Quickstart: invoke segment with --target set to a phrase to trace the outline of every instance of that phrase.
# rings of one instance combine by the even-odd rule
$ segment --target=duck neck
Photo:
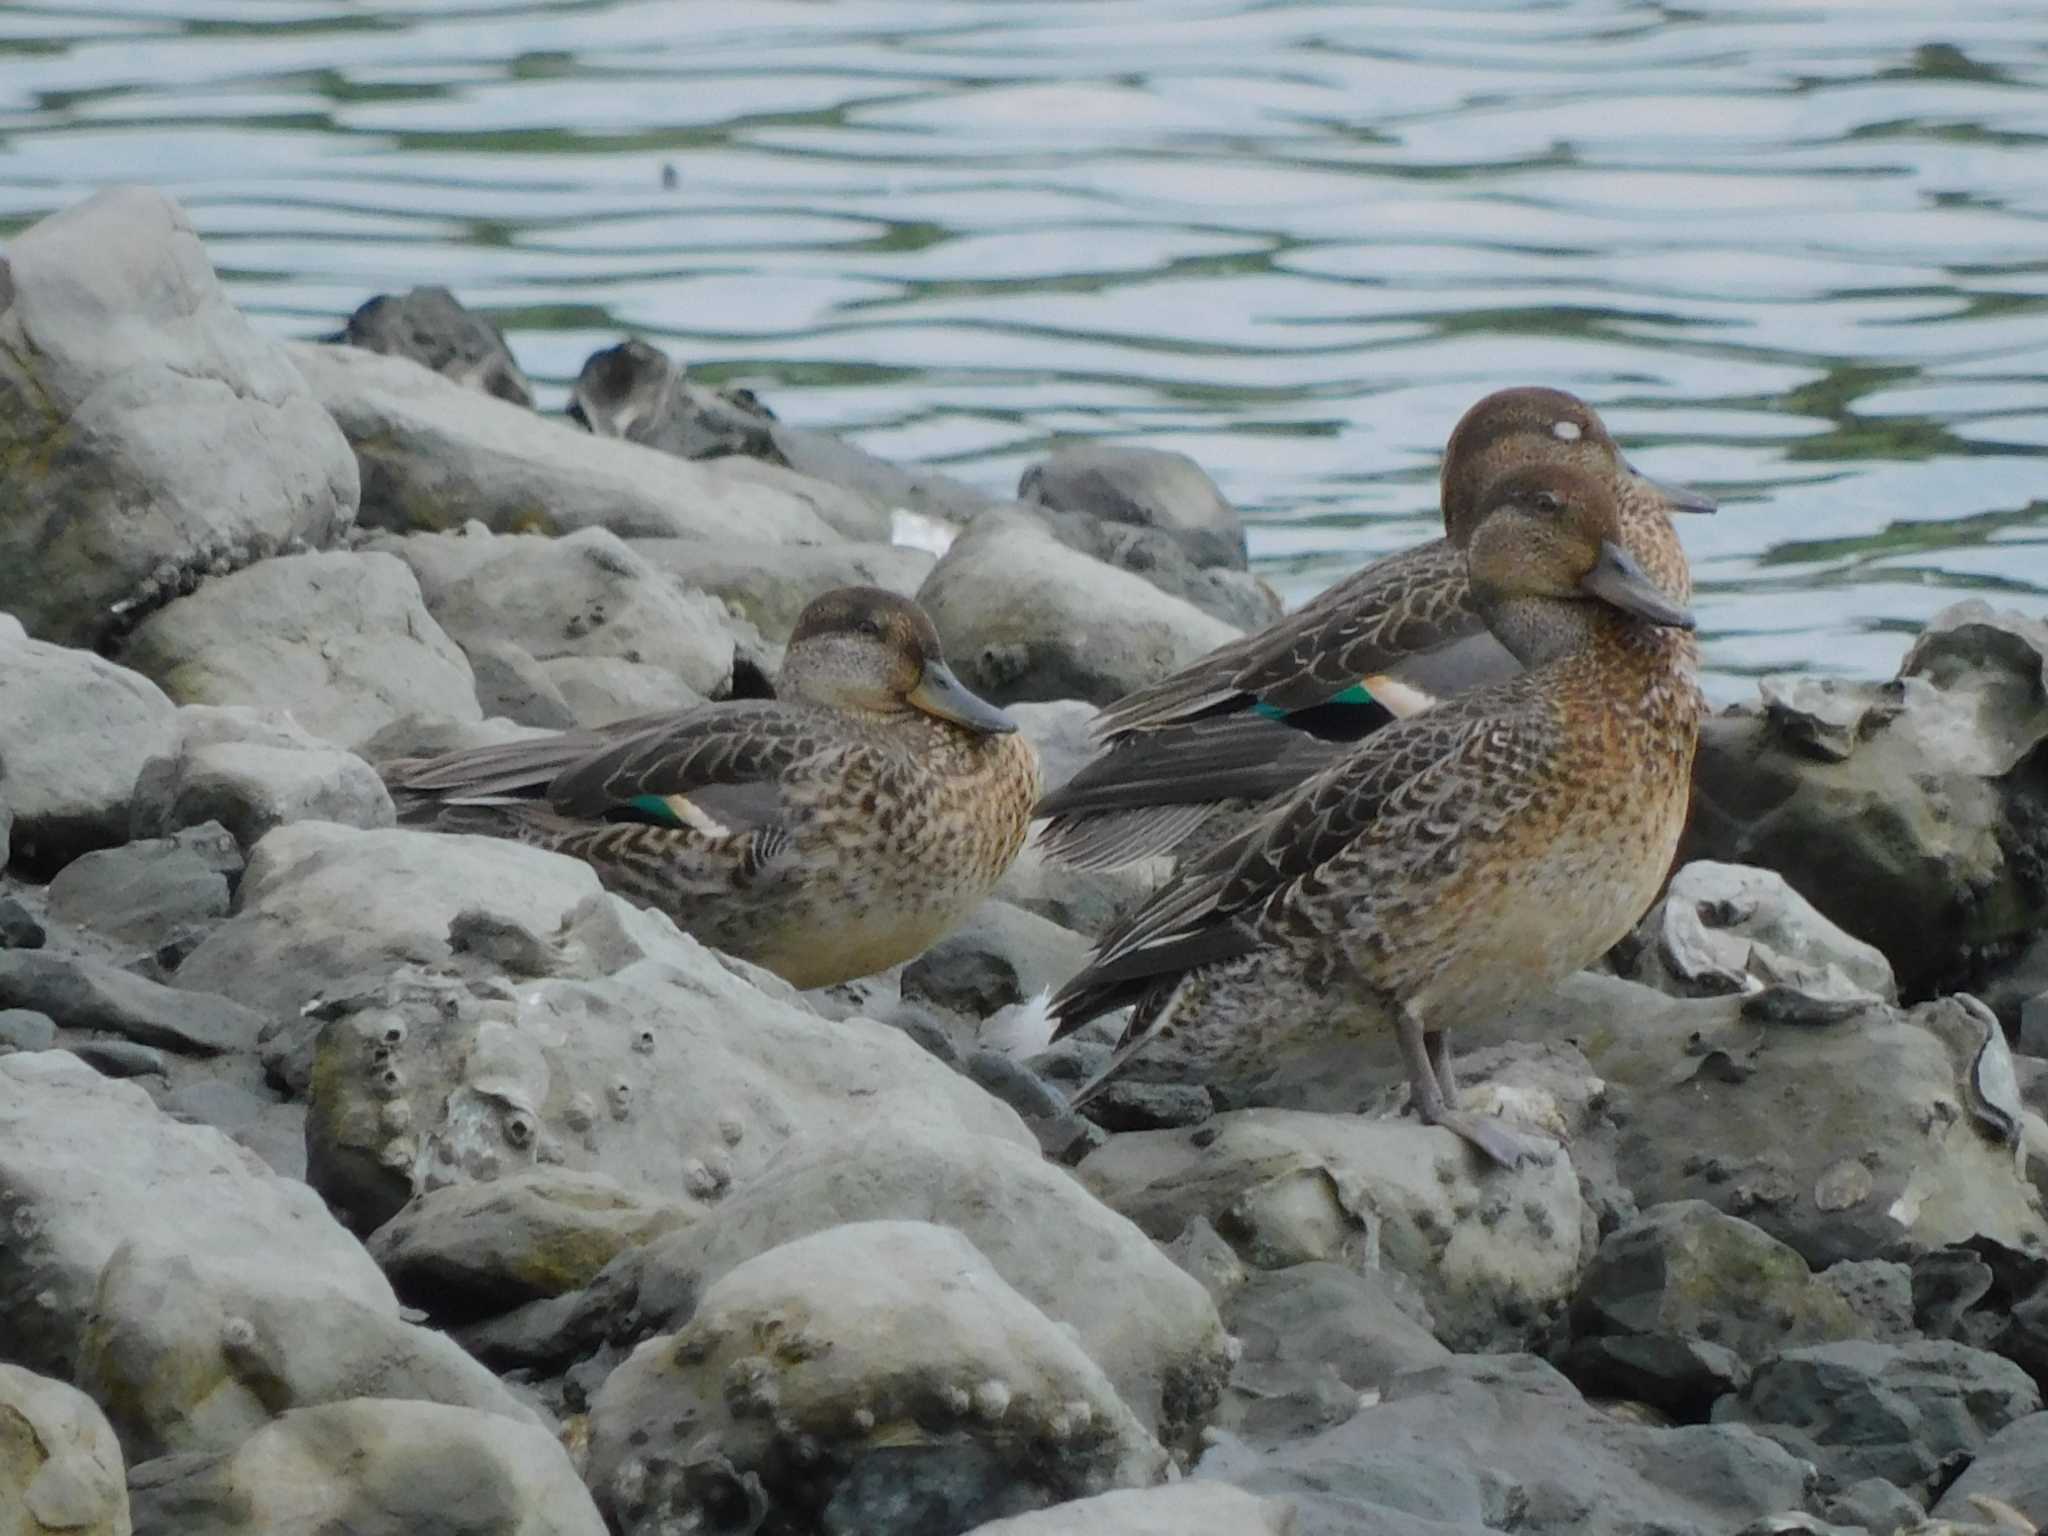
[[[1604,603],[1537,596],[1517,596],[1489,600],[1483,596],[1478,606],[1491,632],[1525,669],[1533,669],[1586,650],[1616,630],[1632,622]]]

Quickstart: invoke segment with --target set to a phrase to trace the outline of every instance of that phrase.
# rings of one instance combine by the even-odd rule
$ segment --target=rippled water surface
[[[997,490],[1056,437],[1088,434],[1185,449],[1253,519],[1255,557],[1292,598],[1429,531],[1436,451],[1463,406],[1502,383],[1552,382],[1593,398],[1645,470],[1716,489],[1724,513],[1687,523],[1716,694],[1740,696],[1748,673],[1795,668],[1888,675],[1907,630],[1961,594],[2048,610],[2048,9],[2037,0],[1880,3],[1257,4],[1241,0],[638,0],[35,0],[0,7],[0,231],[10,231],[112,179],[153,180],[185,201],[239,302],[280,332],[323,332],[371,293],[442,281],[505,324],[520,360],[557,403],[587,353],[629,331],[657,340],[707,378],[754,383],[789,420],[843,430],[880,454],[931,461]]]

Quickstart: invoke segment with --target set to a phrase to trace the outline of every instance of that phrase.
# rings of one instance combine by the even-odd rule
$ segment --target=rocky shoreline
[[[2031,1529],[2048,1519],[2048,625],[1969,602],[1938,616],[1883,683],[1765,680],[1758,702],[1708,722],[1683,868],[1603,969],[1464,1044],[1471,1089],[1559,1136],[1569,1156],[1509,1173],[1482,1167],[1452,1135],[1400,1118],[1394,1057],[1294,1062],[1254,1109],[1223,1083],[1127,1082],[1082,1121],[1063,1097],[1107,1052],[1102,1031],[1035,1050],[1033,1006],[1159,871],[1075,874],[1027,851],[974,920],[897,972],[805,994],[608,895],[577,861],[508,843],[399,829],[375,762],[763,691],[805,600],[851,580],[918,597],[966,684],[1016,714],[1054,785],[1079,767],[1093,708],[1277,614],[1227,502],[1183,455],[1092,447],[1054,453],[1007,500],[780,421],[758,400],[706,390],[640,342],[592,358],[568,420],[546,418],[495,330],[432,290],[365,306],[333,343],[272,342],[229,305],[183,212],[148,189],[117,189],[33,228],[8,247],[0,368],[0,1192],[0,1503],[26,1532],[656,1533],[1424,1536]]]

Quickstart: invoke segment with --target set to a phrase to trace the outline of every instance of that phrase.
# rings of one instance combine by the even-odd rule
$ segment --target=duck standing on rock
[[[1690,577],[1682,552],[1668,536],[1667,512],[1714,512],[1714,500],[1688,488],[1660,484],[1636,473],[1593,408],[1564,390],[1524,387],[1495,391],[1467,410],[1448,439],[1439,484],[1446,536],[1373,562],[1262,632],[1240,639],[1106,707],[1093,728],[1109,749],[1042,801],[1040,845],[1054,861],[1078,868],[1112,868],[1176,849],[1225,804],[1270,801],[1343,755],[1345,745],[1451,695],[1512,676],[1520,664],[1486,625],[1469,583],[1463,550],[1476,524],[1482,492],[1510,470],[1572,466],[1599,481],[1620,508],[1623,547],[1636,557],[1670,598],[1690,601]]]
[[[1506,1167],[1541,1154],[1539,1146],[1492,1119],[1459,1112],[1450,1033],[1550,988],[1621,939],[1657,894],[1678,843],[1702,710],[1691,616],[1622,544],[1628,527],[1610,481],[1576,468],[1544,465],[1511,471],[1484,494],[1465,549],[1473,598],[1492,634],[1526,671],[1379,729],[1172,881],[1100,943],[1089,965],[1052,999],[1057,1038],[1105,1011],[1136,1004],[1117,1051],[1078,1103],[1142,1049],[1167,1056],[1190,1077],[1251,1075],[1294,1050],[1383,1029],[1396,1031],[1421,1119],[1450,1129]],[[1666,521],[1658,564],[1683,569],[1683,553]]]
[[[946,666],[932,621],[913,602],[876,587],[848,587],[826,593],[806,606],[793,632],[774,699],[712,703],[664,716],[394,765],[386,773],[406,823],[513,838],[584,859],[611,891],[664,912],[701,940],[808,988],[849,980],[914,957],[960,922],[989,893],[1022,846],[1039,783],[1036,754],[1008,716],[970,692]]]

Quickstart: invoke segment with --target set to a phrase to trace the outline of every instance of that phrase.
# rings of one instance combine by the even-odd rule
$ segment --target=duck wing
[[[1348,576],[1269,628],[1229,643],[1173,675],[1124,696],[1106,708],[1095,725],[1098,735],[1107,739],[1261,706],[1281,716],[1333,701],[1373,674],[1387,673],[1409,658],[1484,633],[1484,625],[1471,601],[1463,553],[1441,538],[1386,557]]]
[[[1196,829],[1218,803],[1234,800],[1266,801],[1288,792],[1344,754],[1345,748],[1248,711],[1126,736],[1039,802],[1034,814],[1052,819],[1039,835],[1040,847],[1059,864],[1082,869],[1111,869],[1174,848]]]
[[[1551,748],[1557,727],[1540,697],[1511,683],[1395,723],[1365,740],[1160,890],[1152,900],[1104,937],[1087,966],[1051,1000],[1056,1039],[1103,1012],[1139,1003],[1126,1045],[1140,1045],[1176,984],[1192,969],[1252,953],[1285,923],[1291,902],[1341,855],[1364,853],[1368,870],[1344,875],[1368,889],[1398,889],[1415,882],[1450,846],[1516,814],[1529,793],[1517,788]]]

